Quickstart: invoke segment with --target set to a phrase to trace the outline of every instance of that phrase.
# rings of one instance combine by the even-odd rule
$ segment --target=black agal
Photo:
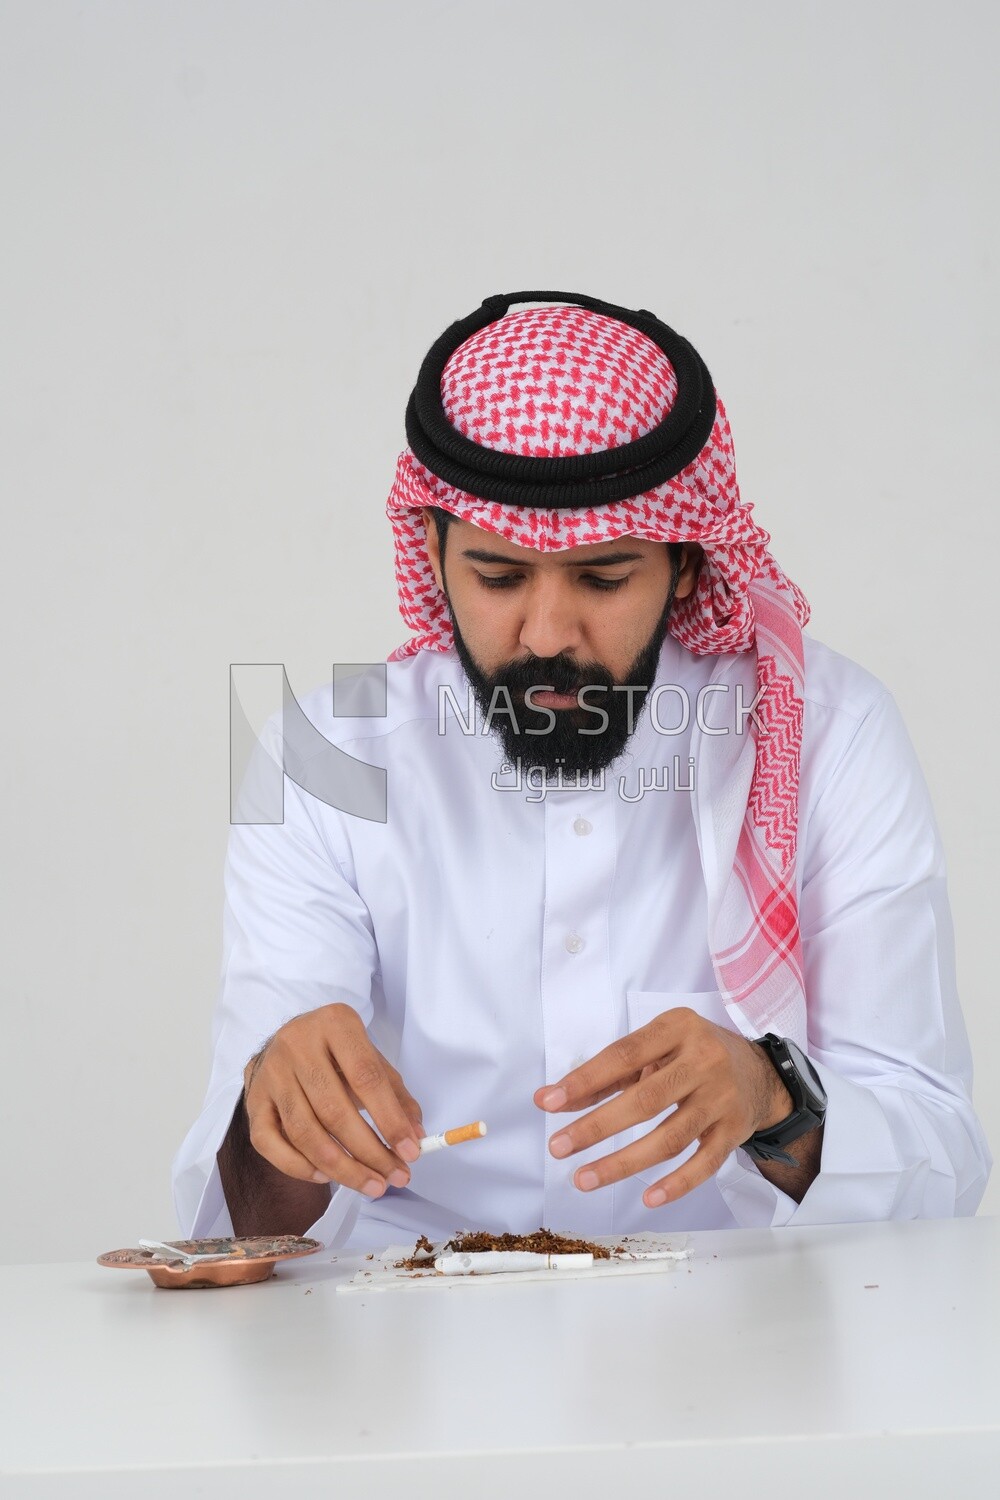
[[[420,462],[446,483],[478,497],[504,504],[552,509],[592,507],[625,499],[652,489],[675,476],[697,456],[709,437],[716,415],[715,387],[703,360],[688,342],[649,311],[626,309],[585,295],[547,291],[526,291],[487,297],[477,311],[451,325],[436,341],[424,359],[406,410],[406,440]],[[597,452],[561,457],[529,457],[487,449],[459,433],[446,418],[441,395],[441,377],[450,355],[474,333],[503,317],[513,303],[574,303],[639,329],[665,353],[674,368],[679,388],[672,408],[659,425],[637,440]]]

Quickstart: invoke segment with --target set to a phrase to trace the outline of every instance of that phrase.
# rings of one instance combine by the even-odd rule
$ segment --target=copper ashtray
[[[163,1288],[199,1288],[253,1284],[270,1278],[278,1261],[312,1254],[324,1247],[321,1242],[311,1238],[287,1236],[181,1240],[166,1243],[179,1252],[176,1260],[169,1259],[169,1251],[132,1248],[109,1251],[97,1257],[97,1263],[108,1268],[146,1270],[156,1286]],[[204,1254],[219,1257],[190,1264],[182,1258],[186,1255]]]

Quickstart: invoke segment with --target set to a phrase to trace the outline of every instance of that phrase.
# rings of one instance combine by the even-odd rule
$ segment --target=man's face
[[[671,562],[665,544],[634,536],[547,553],[518,545],[456,518],[449,527],[443,568],[433,516],[423,510],[429,557],[437,582],[445,594],[459,656],[484,718],[492,709],[491,727],[508,760],[570,775],[604,769],[623,751],[654,678],[671,608]],[[686,546],[673,600],[688,596],[695,585],[700,549]],[[586,693],[586,704],[610,716],[600,733],[580,733],[602,728],[603,718],[575,702],[577,691],[588,684],[600,690]],[[533,686],[552,689],[559,697],[540,691],[533,692],[534,710],[525,703],[524,693]],[[525,734],[526,729],[544,730],[551,720],[543,705],[556,715],[550,732]],[[501,689],[506,687],[517,723],[512,722]],[[611,690],[628,684],[642,690],[630,694]]]

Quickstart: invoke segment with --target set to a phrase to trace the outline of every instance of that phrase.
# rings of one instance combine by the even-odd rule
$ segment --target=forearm
[[[255,1150],[250,1140],[248,1122],[241,1092],[226,1136],[217,1154],[219,1173],[235,1236],[292,1234],[301,1235],[324,1214],[330,1202],[331,1190],[329,1184],[317,1184],[292,1178],[278,1170]]]
[[[757,1169],[763,1177],[797,1203],[801,1202],[809,1188],[819,1174],[821,1158],[824,1127],[821,1125],[798,1139],[785,1148],[788,1154],[796,1158],[797,1166],[771,1161],[757,1162]]]

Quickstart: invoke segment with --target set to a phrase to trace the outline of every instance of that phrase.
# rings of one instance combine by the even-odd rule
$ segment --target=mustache
[[[491,686],[507,688],[512,694],[524,695],[529,688],[549,690],[562,695],[576,695],[582,687],[598,687],[609,691],[614,685],[614,678],[610,672],[596,665],[584,669],[554,660],[550,663],[538,660],[525,663],[513,663],[493,674]]]

